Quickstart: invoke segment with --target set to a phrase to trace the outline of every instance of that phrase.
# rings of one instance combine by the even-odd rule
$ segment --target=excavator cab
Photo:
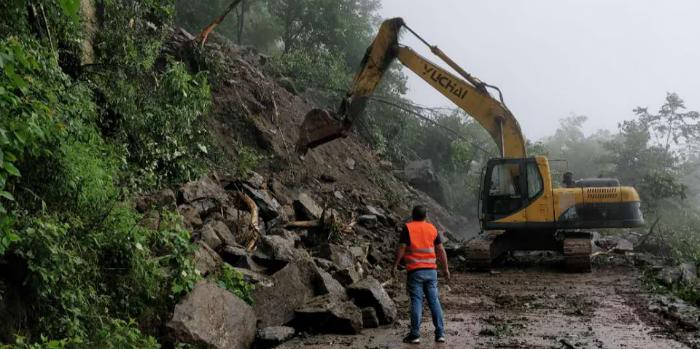
[[[535,157],[517,159],[503,158],[494,158],[489,160],[486,167],[484,180],[480,197],[481,201],[481,219],[483,225],[488,226],[490,222],[512,215],[526,207],[544,193],[544,184]]]

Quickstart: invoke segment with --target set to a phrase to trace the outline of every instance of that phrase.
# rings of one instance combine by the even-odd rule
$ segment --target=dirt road
[[[282,348],[416,348],[688,348],[684,344],[674,340],[660,327],[657,316],[649,312],[639,272],[630,268],[603,268],[588,274],[568,274],[542,267],[535,270],[502,269],[495,273],[463,273],[454,275],[451,287],[441,287],[441,297],[445,311],[448,343],[434,344],[429,316],[424,319],[422,330],[423,345],[402,345],[401,340],[408,325],[407,298],[399,285],[389,290],[396,295],[397,306],[400,310],[398,323],[393,326],[363,331],[363,335],[351,336],[323,335],[296,339],[285,344]]]

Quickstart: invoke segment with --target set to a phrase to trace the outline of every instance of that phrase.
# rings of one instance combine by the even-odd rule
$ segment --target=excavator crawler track
[[[569,234],[564,237],[562,249],[564,257],[564,265],[567,271],[572,272],[590,272],[592,267],[591,264],[592,246],[591,241],[591,235],[587,233],[578,233],[576,234]]]

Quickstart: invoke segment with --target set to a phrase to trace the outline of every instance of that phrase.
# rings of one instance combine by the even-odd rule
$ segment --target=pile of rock
[[[397,313],[395,305],[378,280],[370,274],[379,271],[386,258],[379,256],[393,247],[395,217],[391,218],[381,209],[371,206],[361,207],[354,221],[347,224],[349,231],[337,233],[349,235],[342,243],[321,242],[314,235],[327,236],[325,222],[331,217],[338,217],[337,211],[320,206],[308,192],[287,190],[274,181],[267,181],[259,174],[251,173],[246,180],[230,179],[213,175],[182,185],[177,192],[167,190],[139,199],[136,206],[146,215],[142,224],[157,228],[160,223],[160,208],[175,209],[182,217],[184,226],[192,232],[193,239],[199,248],[195,255],[196,267],[201,274],[214,276],[224,263],[228,263],[254,285],[252,307],[212,281],[202,281],[177,306],[168,327],[175,340],[217,348],[248,348],[255,342],[256,347],[266,348],[279,344],[301,331],[308,333],[333,333],[356,334],[366,327],[375,327],[394,322]]]

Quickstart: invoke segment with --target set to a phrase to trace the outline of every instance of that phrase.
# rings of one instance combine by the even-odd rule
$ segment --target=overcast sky
[[[504,93],[506,103],[518,119],[528,139],[536,139],[551,134],[557,128],[558,120],[572,114],[588,115],[587,132],[602,128],[615,129],[618,122],[633,117],[632,109],[637,106],[646,106],[655,111],[662,104],[667,92],[677,92],[691,110],[700,110],[700,0],[495,0],[483,1],[461,0],[381,0],[383,18],[402,16],[409,26],[431,43],[438,46],[469,72],[487,82],[500,87]],[[410,98],[417,103],[432,106],[447,106],[451,103],[408,70]],[[426,55],[430,52],[409,34],[403,34],[401,41]]]

